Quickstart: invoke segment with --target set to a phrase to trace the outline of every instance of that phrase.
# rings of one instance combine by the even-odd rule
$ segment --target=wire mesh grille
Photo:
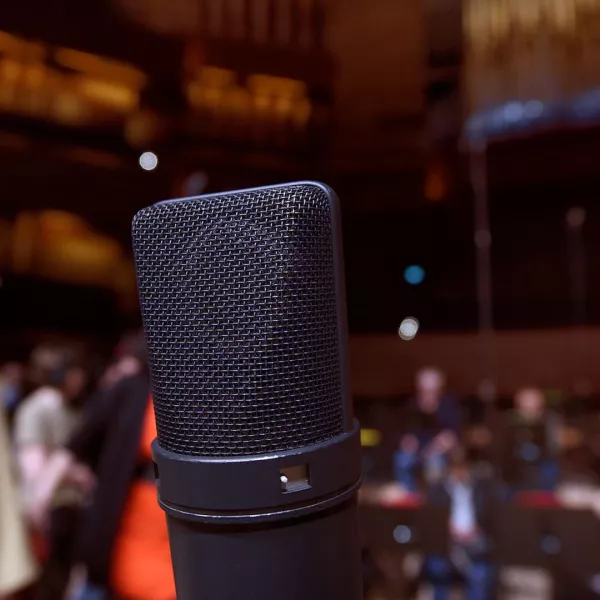
[[[300,184],[161,204],[142,210],[134,219],[133,238],[141,306],[148,344],[159,442],[164,449],[189,455],[222,456],[250,455],[292,449],[330,439],[344,432],[331,209],[327,194],[317,186]]]

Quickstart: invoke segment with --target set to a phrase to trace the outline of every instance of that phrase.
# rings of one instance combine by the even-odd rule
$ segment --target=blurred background
[[[528,567],[522,597],[538,597],[527,586],[542,573],[547,584],[539,597],[560,596],[557,581],[569,581],[567,597],[600,593],[600,564],[587,565],[585,573],[565,567],[571,546],[558,533],[564,518],[575,528],[558,490],[570,483],[570,508],[588,518],[573,544],[600,559],[600,536],[596,536],[600,455],[600,203],[600,4],[596,0],[157,0],[19,0],[0,7],[0,365],[0,384],[16,453],[41,441],[24,433],[19,442],[19,404],[50,380],[31,376],[50,360],[51,384],[66,397],[65,376],[85,354],[86,393],[131,375],[122,357],[137,358],[131,336],[140,326],[130,242],[130,221],[137,210],[159,200],[304,179],[324,180],[341,198],[349,314],[352,391],[365,445],[365,505],[377,515],[366,519],[365,563],[372,597],[410,597],[413,581],[424,582],[438,594],[441,583],[429,574],[428,557],[433,554],[417,524],[428,492],[412,490],[398,470],[399,458],[424,431],[456,435],[445,451],[444,477],[459,465],[494,482],[494,497],[520,507],[553,514],[523,542],[507,540],[508,548],[531,543],[530,556],[510,562],[501,551],[485,564]],[[550,456],[558,473],[553,484],[540,484],[523,466],[538,468]],[[439,415],[450,393],[457,417],[449,427]],[[470,574],[450,559],[445,565],[463,588]],[[405,561],[420,556],[418,575],[405,575]],[[60,425],[63,439],[51,449],[62,448],[76,429]],[[523,395],[544,406],[529,414]],[[534,458],[524,456],[523,440],[537,448]],[[398,527],[407,527],[410,540],[398,541]],[[514,497],[515,490],[528,494],[525,508]],[[548,551],[548,538],[559,543],[560,551]],[[497,434],[508,423],[502,449]],[[514,412],[525,420],[512,428]],[[29,472],[22,456],[17,470]],[[38,358],[43,349],[55,358]]]

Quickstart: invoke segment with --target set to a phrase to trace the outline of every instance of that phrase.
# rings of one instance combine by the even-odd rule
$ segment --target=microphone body
[[[194,524],[182,519],[168,517],[169,531],[178,596],[182,600],[197,598],[269,600],[307,599],[320,600],[342,599],[357,600],[361,597],[361,566],[356,553],[358,542],[356,531],[357,514],[355,502],[348,502],[333,511],[321,511],[305,517],[292,518],[273,524],[224,525]]]
[[[353,419],[348,381],[347,333],[339,211],[336,195],[322,183],[299,183],[164,202],[140,211],[133,223],[134,251],[144,326],[147,340],[158,437],[153,446],[159,503],[166,512],[178,600],[248,600],[361,600],[361,563],[356,496],[361,477],[361,454],[358,423]]]

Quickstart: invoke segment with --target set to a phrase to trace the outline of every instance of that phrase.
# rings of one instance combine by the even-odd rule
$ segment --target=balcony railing
[[[322,47],[323,41],[324,9],[322,0],[115,0],[118,6],[134,20],[155,31],[183,37],[200,36],[210,39],[232,40],[255,44],[270,44],[307,50]]]
[[[313,91],[323,85],[314,79],[306,80],[300,76],[272,74],[270,54],[266,48],[254,55],[250,52],[234,52],[232,65],[216,51],[202,62],[186,61],[183,77],[168,83],[176,94],[182,94],[188,106],[165,115],[161,107],[152,104],[154,79],[135,66],[113,59],[74,49],[54,46],[0,31],[0,118],[16,117],[52,123],[81,131],[106,131],[117,137],[122,131],[126,141],[135,147],[151,145],[172,135],[259,147],[266,149],[300,149],[320,144],[314,135],[326,129],[330,108],[327,96]],[[285,58],[287,53],[282,50],[278,63],[283,74],[292,69]],[[200,54],[201,49],[193,40],[189,45],[188,55]],[[310,71],[311,54],[304,65]],[[174,71],[181,70],[181,65],[173,64]]]

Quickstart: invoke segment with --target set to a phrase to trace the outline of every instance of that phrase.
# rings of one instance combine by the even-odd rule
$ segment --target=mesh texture
[[[209,456],[241,456],[289,450],[324,441],[343,433],[343,409],[331,210],[328,195],[317,186],[296,185],[159,204],[143,210],[134,218],[133,239],[141,305],[148,346],[159,443],[167,450],[188,455]]]

